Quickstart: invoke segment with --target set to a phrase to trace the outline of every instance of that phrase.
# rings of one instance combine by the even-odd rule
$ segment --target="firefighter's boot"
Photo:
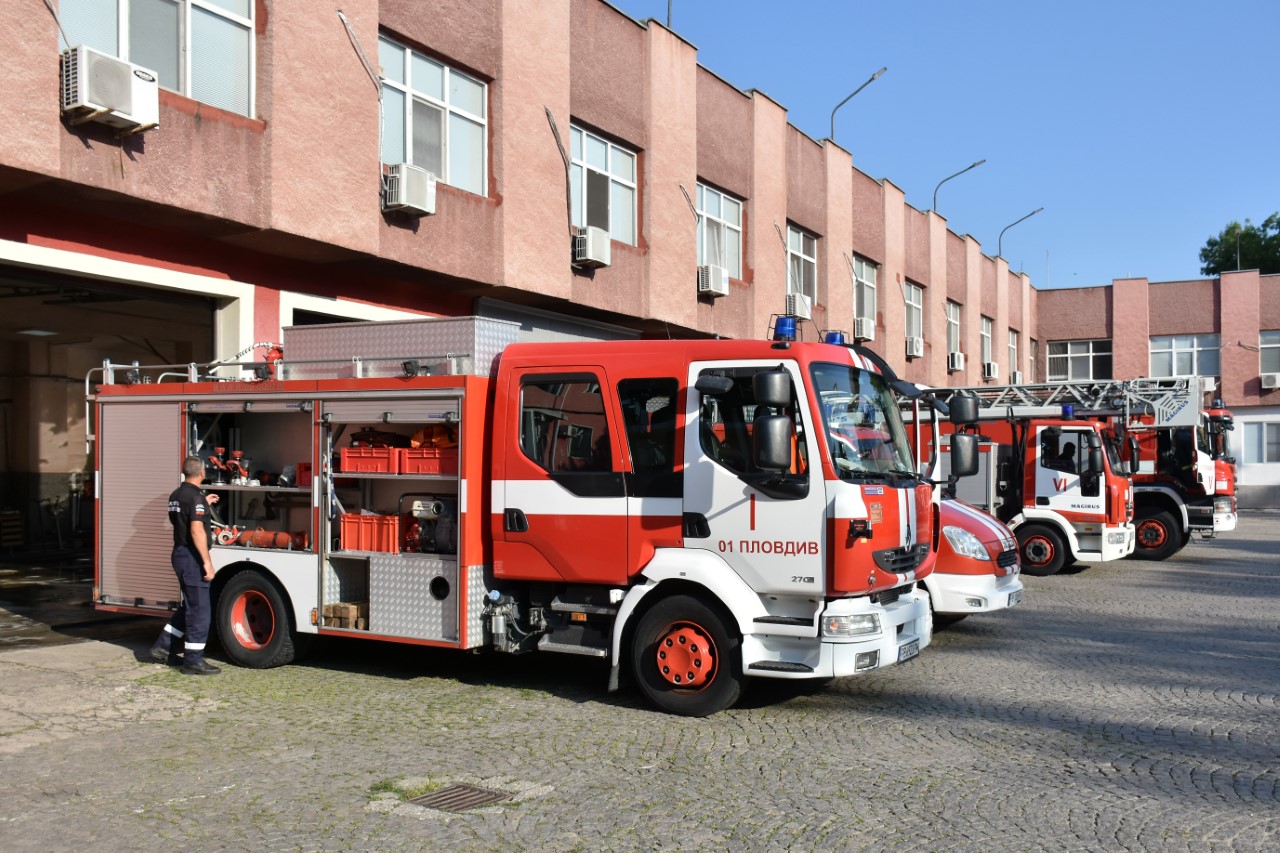
[[[185,663],[181,668],[181,673],[189,675],[212,675],[221,672],[220,668],[211,664],[203,660],[193,663]]]

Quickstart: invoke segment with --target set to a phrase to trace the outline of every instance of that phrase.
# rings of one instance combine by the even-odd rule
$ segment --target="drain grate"
[[[513,794],[502,791],[487,789],[465,784],[454,784],[435,792],[412,799],[408,802],[425,807],[448,812],[460,812],[511,799]]]

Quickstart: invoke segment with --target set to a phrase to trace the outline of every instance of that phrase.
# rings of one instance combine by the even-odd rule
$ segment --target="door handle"
[[[504,516],[504,528],[505,532],[514,533],[520,533],[527,532],[529,528],[528,519],[521,509],[505,509]]]

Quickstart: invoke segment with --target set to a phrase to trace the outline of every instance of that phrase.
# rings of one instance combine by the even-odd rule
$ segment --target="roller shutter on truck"
[[[181,458],[181,404],[174,402],[115,402],[101,405],[98,429],[100,484],[97,504],[99,513],[99,603],[166,611],[175,606],[181,594],[170,562],[173,540],[167,513],[168,495],[182,482],[176,461]]]

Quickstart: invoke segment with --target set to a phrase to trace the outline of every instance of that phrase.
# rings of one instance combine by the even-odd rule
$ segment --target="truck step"
[[[538,649],[542,651],[582,655],[596,657],[606,657],[609,649],[599,646],[554,642],[550,641],[550,636],[545,636],[538,642]]]
[[[810,673],[815,672],[813,668],[805,664],[781,661],[759,661],[749,665],[747,668],[751,670],[778,672],[801,673]]]

